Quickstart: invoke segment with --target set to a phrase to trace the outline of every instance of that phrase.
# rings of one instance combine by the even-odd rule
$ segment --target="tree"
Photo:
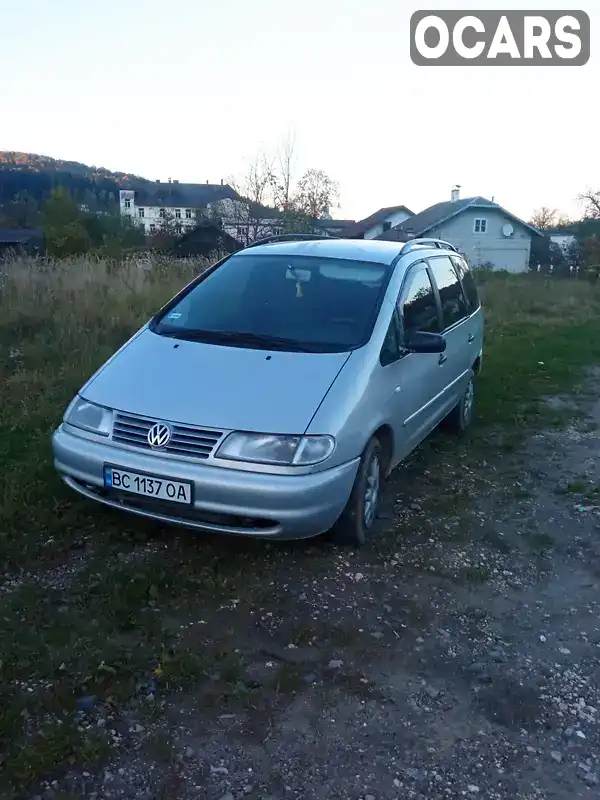
[[[94,213],[81,210],[80,205],[75,202],[67,190],[62,188],[54,190],[44,205],[43,214],[43,222],[46,245],[49,254],[60,257],[89,252],[94,252],[116,259],[120,258],[125,250],[142,245],[144,241],[144,231],[129,219],[100,212]]]
[[[581,240],[580,245],[582,253],[583,269],[594,282],[600,281],[600,236],[596,235],[591,235]]]
[[[600,219],[600,191],[594,191],[589,189],[579,195],[578,200],[584,205],[584,218],[589,219]]]
[[[66,189],[60,188],[52,191],[43,208],[43,224],[47,251],[58,258],[87,252],[93,242],[84,224],[84,216]]]
[[[530,268],[537,271],[539,269],[543,272],[551,272],[555,274],[563,274],[568,273],[568,262],[564,251],[558,244],[554,242],[546,234],[542,237],[534,236],[532,240],[530,254],[530,260],[529,264]]]
[[[92,241],[91,249],[106,257],[119,260],[127,250],[143,246],[145,242],[145,237],[143,228],[135,223],[131,218],[104,214],[86,214],[84,224]]]
[[[568,226],[572,225],[572,221],[568,215],[563,213],[559,212],[557,217],[555,226],[557,229],[564,228]]]
[[[330,178],[324,171],[316,169],[308,169],[299,181],[294,199],[294,208],[313,220],[321,218],[325,215],[329,215],[333,209],[338,207],[339,189],[337,182]]]
[[[160,222],[157,230],[150,235],[150,243],[153,249],[162,250],[171,250],[181,232],[181,224],[177,222],[171,212],[165,211],[163,216],[160,218]]]
[[[586,273],[595,281],[600,280],[600,191],[588,189],[577,197],[583,208],[583,219],[572,225],[576,239],[572,246],[571,257],[579,271]]]
[[[542,206],[534,211],[530,220],[528,223],[542,231],[554,228],[556,225],[559,212],[557,209],[553,209],[545,206]]]
[[[0,209],[0,225],[12,228],[33,228],[38,226],[41,221],[40,206],[26,189],[15,194],[10,202],[5,203]]]
[[[293,209],[293,178],[295,159],[295,136],[293,132],[289,132],[283,139],[277,151],[275,159],[276,168],[272,170],[272,186],[271,188],[273,200],[275,207],[285,214]]]
[[[244,246],[261,237],[272,233],[272,228],[277,226],[276,222],[269,224],[269,220],[277,220],[280,214],[274,207],[272,190],[275,182],[274,162],[264,152],[260,152],[249,166],[243,178],[239,181],[234,177],[229,177],[228,182],[241,199],[236,200],[230,199],[222,200],[212,204],[207,209],[206,217],[217,219],[225,225],[231,235]]]
[[[242,179],[229,178],[228,182],[244,200],[237,202],[228,199],[211,205],[209,214],[222,220],[232,235],[245,245],[258,238],[280,231],[287,233],[307,233],[315,231],[314,221],[328,215],[338,204],[338,184],[321,170],[309,169],[297,182],[295,178],[295,135],[289,131],[283,138],[273,156],[260,152],[253,161]]]
[[[585,253],[581,242],[575,238],[568,244],[564,250],[565,257],[572,270],[575,274],[578,274],[584,265],[585,261]]]

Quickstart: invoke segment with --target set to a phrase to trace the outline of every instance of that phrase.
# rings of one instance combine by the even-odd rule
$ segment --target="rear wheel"
[[[470,426],[473,419],[475,399],[475,382],[474,377],[472,375],[459,402],[446,418],[446,422],[449,427],[459,433],[463,433]]]
[[[377,438],[373,437],[367,445],[362,455],[357,474],[349,500],[343,512],[331,531],[334,541],[339,544],[357,547],[363,545],[368,537],[374,532],[377,521],[377,514],[380,502],[384,470],[383,465],[381,444]]]

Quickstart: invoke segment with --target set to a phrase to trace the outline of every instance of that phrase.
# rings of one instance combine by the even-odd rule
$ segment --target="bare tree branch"
[[[584,217],[591,219],[600,219],[600,191],[594,191],[589,189],[579,195],[578,198],[579,202],[583,204],[584,208]]]
[[[540,230],[547,230],[556,226],[558,214],[558,210],[543,206],[534,211],[529,223]]]
[[[293,131],[287,133],[284,137],[277,151],[276,157],[277,165],[277,171],[273,173],[273,183],[272,188],[274,205],[285,213],[292,209],[292,198],[293,176],[295,164],[295,134]]]

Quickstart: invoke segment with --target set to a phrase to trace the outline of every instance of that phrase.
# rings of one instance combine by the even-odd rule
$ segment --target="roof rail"
[[[455,252],[458,252],[457,248],[449,242],[443,240],[431,238],[417,238],[408,241],[401,249],[400,255],[403,255],[418,247],[430,248],[449,249]]]
[[[281,242],[289,242],[311,240],[338,239],[339,237],[321,234],[297,234],[291,233],[289,234],[280,234],[270,236],[256,240],[248,244],[244,249],[267,244]]]

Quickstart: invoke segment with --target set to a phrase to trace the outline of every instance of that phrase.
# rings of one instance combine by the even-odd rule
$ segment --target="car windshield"
[[[362,346],[370,337],[392,268],[383,264],[343,259],[246,253],[232,257],[201,281],[177,303],[162,314],[150,327],[155,333],[186,339],[246,347],[313,352],[343,352]]]

